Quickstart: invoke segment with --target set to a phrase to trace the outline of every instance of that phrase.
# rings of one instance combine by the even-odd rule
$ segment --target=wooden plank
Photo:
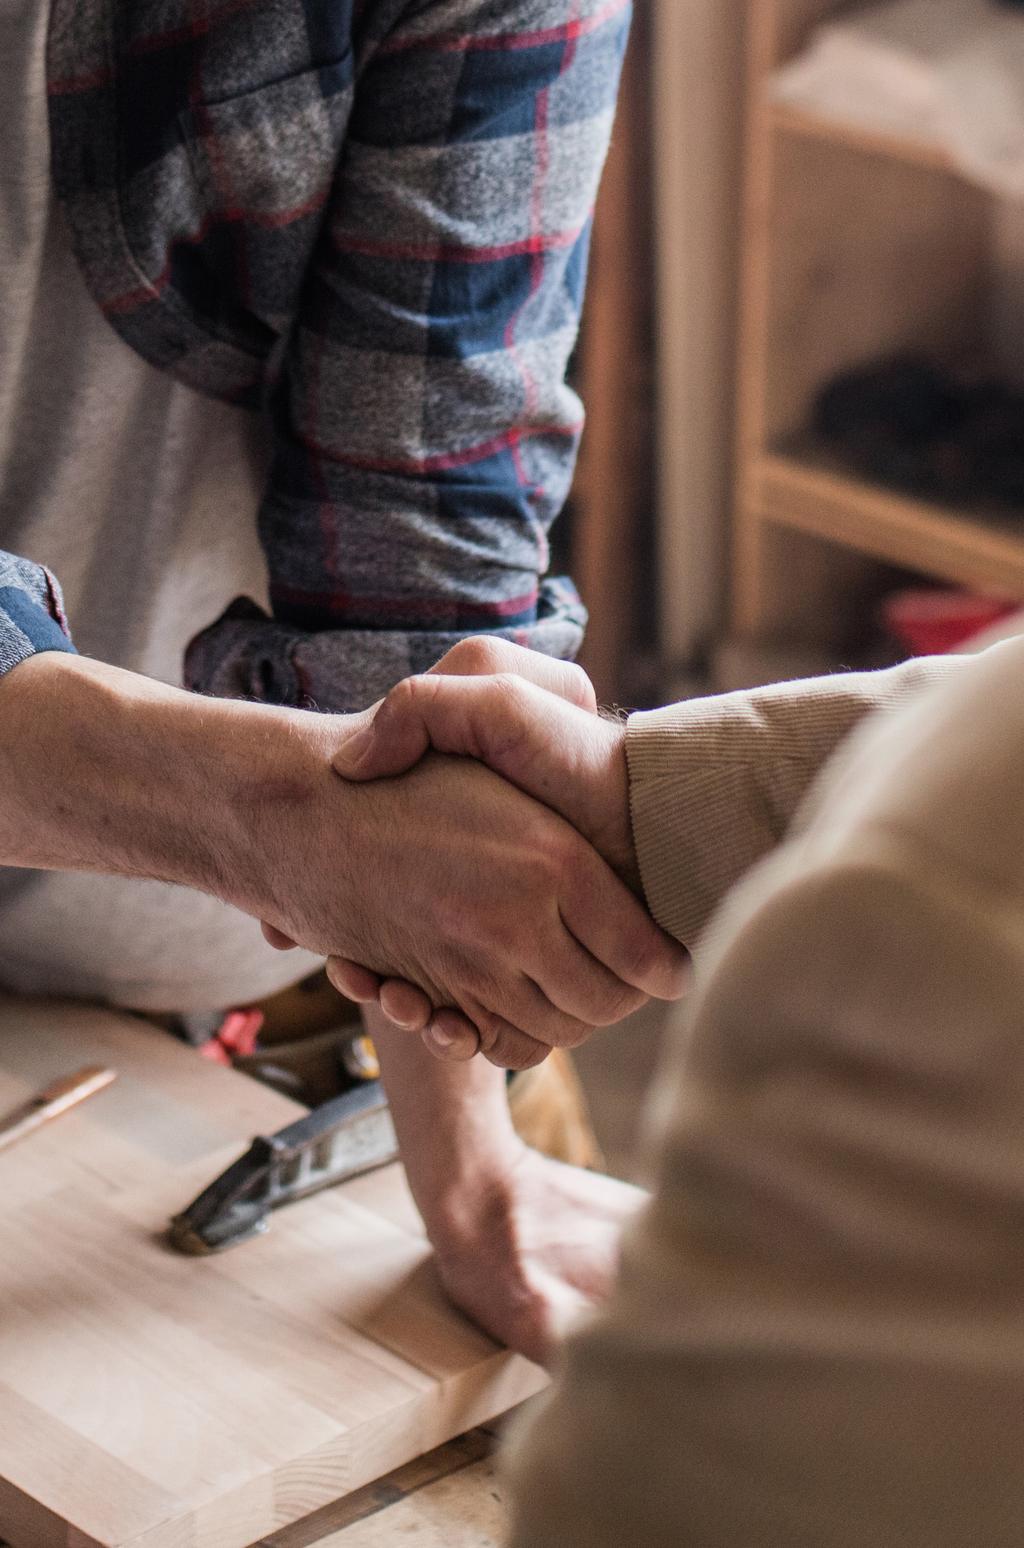
[[[495,1448],[495,1436],[482,1429],[477,1429],[439,1447],[390,1474],[261,1541],[260,1548],[319,1548],[343,1530],[378,1514],[389,1513],[392,1507],[442,1478],[448,1477],[490,1457]]]
[[[655,185],[657,422],[657,493],[658,525],[656,559],[661,659],[671,670],[691,661],[721,629],[728,560],[731,485],[730,450],[734,429],[734,364],[739,241],[738,202],[742,116],[736,109],[741,87],[747,0],[656,0],[653,5],[652,98]]]
[[[771,258],[766,370],[765,445],[806,428],[819,390],[839,372],[894,353],[917,352],[954,365],[982,349],[987,319],[991,202],[982,192],[944,173],[894,159],[868,156],[848,145],[783,134],[776,137],[774,191],[770,224]]]
[[[508,1517],[504,1482],[494,1458],[488,1457],[448,1472],[386,1504],[384,1508],[365,1511],[358,1518],[323,1537],[304,1541],[314,1548],[392,1548],[399,1542],[409,1548],[501,1548],[507,1540]]]
[[[764,518],[775,524],[814,535],[894,565],[1012,600],[1024,599],[1024,541],[1018,523],[985,518],[979,513],[948,509],[866,482],[823,463],[777,453],[761,459],[761,508]]]
[[[443,1477],[383,1512],[362,1520],[324,1540],[319,1548],[393,1548],[398,1541],[407,1548],[501,1548],[507,1539],[507,1514],[503,1482],[494,1459],[488,1459],[447,1477]]]
[[[887,157],[913,165],[955,176],[959,175],[951,156],[940,144],[845,122],[805,108],[779,102],[770,108],[772,126],[776,132],[792,134],[857,150],[870,155]]]
[[[22,1548],[243,1548],[524,1399],[544,1383],[535,1367],[500,1350],[452,1309],[441,1292],[400,1168],[394,1167],[291,1207],[275,1217],[268,1235],[214,1258],[186,1259],[165,1246],[165,1222],[257,1133],[278,1129],[300,1111],[293,1103],[237,1073],[214,1066],[141,1021],[77,1007],[0,1000],[0,1112],[57,1075],[92,1060],[118,1069],[117,1085],[0,1158],[0,1535]]]
[[[648,588],[640,570],[648,546],[644,524],[652,504],[652,425],[650,216],[647,183],[648,19],[642,7],[636,13],[626,62],[610,152],[597,203],[579,361],[579,385],[588,416],[581,453],[581,482],[574,494],[573,570],[591,619],[580,659],[603,699],[611,701],[627,695],[631,652],[642,616],[639,608]]]

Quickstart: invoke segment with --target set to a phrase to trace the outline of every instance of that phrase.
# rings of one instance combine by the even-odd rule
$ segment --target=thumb
[[[402,681],[380,704],[370,720],[334,753],[333,768],[348,780],[368,780],[402,774],[428,751],[473,758],[568,821],[636,892],[640,885],[629,814],[629,793],[622,727],[514,675],[458,677],[431,674]]]
[[[422,705],[432,703],[431,683],[439,679],[522,680],[590,714],[597,715],[597,703],[593,687],[585,672],[573,662],[559,660],[491,636],[473,636],[458,642],[428,673],[400,682],[385,699],[364,713],[358,727],[350,732],[332,760],[335,771],[348,780],[368,780],[405,773],[431,748],[489,759],[463,743],[475,736],[475,729],[464,722],[460,734],[454,734],[454,744],[443,748],[436,736],[441,734],[440,710],[437,706],[428,725]],[[442,701],[449,715],[456,699],[445,696]]]
[[[516,676],[505,674],[483,678],[425,675],[404,680],[381,702],[372,719],[337,749],[332,762],[336,771],[349,780],[365,780],[398,775],[412,766],[427,750],[474,758],[525,792],[558,812],[586,835],[592,836],[595,814],[589,809],[602,783],[598,773],[607,754],[607,741],[618,734],[602,719]]]
[[[431,730],[426,718],[426,704],[430,697],[430,682],[453,682],[457,679],[416,677],[403,680],[365,717],[360,725],[346,736],[332,756],[332,767],[346,780],[365,781],[398,775],[415,765],[432,745]]]

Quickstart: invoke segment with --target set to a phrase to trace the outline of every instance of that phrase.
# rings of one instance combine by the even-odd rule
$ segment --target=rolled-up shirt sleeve
[[[609,139],[630,11],[627,0],[433,0],[429,4],[380,6],[357,37],[355,102],[333,191],[273,398],[275,453],[259,526],[269,565],[272,618],[238,604],[190,646],[186,679],[201,690],[339,710],[361,708],[407,674],[425,669],[468,633],[490,632],[563,658],[575,654],[586,616],[570,582],[548,576],[548,530],[568,494],[582,421],[581,404],[565,380],[582,302],[593,203]]]
[[[42,651],[75,652],[65,615],[62,594],[56,578],[46,567],[0,550],[0,677],[31,656]]]

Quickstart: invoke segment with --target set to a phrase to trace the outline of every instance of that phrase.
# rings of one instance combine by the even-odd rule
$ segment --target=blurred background
[[[571,568],[592,614],[584,660],[605,702],[633,708],[820,671],[887,664],[911,655],[975,646],[1024,624],[1024,0],[639,0],[613,145],[595,223],[592,271],[575,374],[589,414],[571,506],[555,533],[555,562]],[[643,1176],[636,1135],[668,1015],[656,1002],[619,1027],[598,1032],[573,1060],[607,1167],[620,1175]],[[231,1061],[315,1102],[336,1076],[336,1037],[291,1038],[337,1021],[337,1007],[320,976],[268,1012],[254,1059],[248,1023],[216,1034]],[[515,1093],[520,1112],[551,1126],[558,1153],[586,1159],[591,1141],[571,1066],[550,1061]]]
[[[585,662],[605,700],[634,706],[845,666],[878,665],[1018,628],[1024,584],[1024,12],[1021,0],[887,0],[874,4],[788,0],[639,0],[613,148],[595,225],[592,277],[576,369],[589,420],[563,544],[592,615]]]
[[[973,647],[1024,627],[1024,60],[1023,0],[639,0],[612,151],[595,224],[592,277],[575,371],[589,413],[579,470],[561,540],[592,616],[583,659],[605,701],[632,708],[844,667],[881,666],[916,654]],[[622,1028],[596,1035],[576,1059],[599,1141],[612,1171],[637,1176],[636,1129],[666,1023],[664,1007],[652,1004]]]

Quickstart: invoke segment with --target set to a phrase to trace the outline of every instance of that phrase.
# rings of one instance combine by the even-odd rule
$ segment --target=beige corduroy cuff
[[[839,674],[691,701],[629,717],[626,740],[633,835],[648,905],[659,924],[692,949],[728,890],[785,836],[807,791],[833,752],[865,715],[876,709],[894,709],[963,668],[964,657],[923,658],[879,672]]]

